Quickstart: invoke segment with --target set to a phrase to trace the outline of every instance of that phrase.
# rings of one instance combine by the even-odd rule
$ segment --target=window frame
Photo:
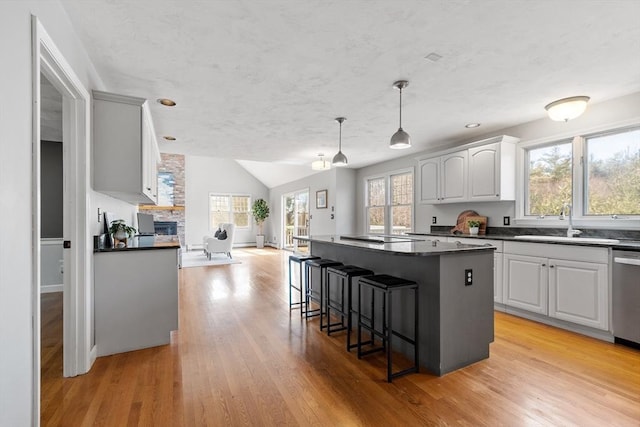
[[[364,234],[388,235],[392,235],[392,206],[407,206],[405,205],[392,205],[391,190],[391,177],[399,175],[411,174],[412,180],[412,202],[410,205],[411,209],[411,229],[408,231],[414,231],[415,227],[415,208],[416,200],[415,167],[409,167],[395,170],[373,175],[367,176],[363,178],[364,186]],[[378,179],[384,179],[385,186],[384,223],[384,229],[383,233],[370,233],[369,212],[369,182]]]
[[[251,215],[252,196],[248,194],[230,193],[208,192],[208,213],[209,231],[213,231],[217,229],[217,225],[212,224],[212,206],[211,208],[212,197],[229,197],[229,210],[227,211],[228,217],[226,222],[234,224],[237,230],[253,230],[253,223]],[[247,212],[248,216],[248,226],[239,226],[235,224],[234,215],[232,197],[244,197],[248,198],[248,208]]]
[[[610,125],[597,127],[581,131],[568,132],[554,136],[518,143],[516,157],[516,217],[513,225],[520,226],[551,227],[564,228],[568,226],[568,220],[559,220],[559,213],[542,217],[537,217],[533,215],[524,215],[528,196],[528,179],[527,150],[551,145],[568,140],[572,140],[572,173],[573,187],[571,204],[574,208],[572,213],[574,226],[615,228],[624,229],[635,229],[639,228],[634,222],[640,221],[640,215],[618,215],[615,219],[611,216],[597,215],[586,215],[588,169],[585,155],[587,139],[595,137],[619,133],[634,129],[640,129],[640,119],[638,118]]]

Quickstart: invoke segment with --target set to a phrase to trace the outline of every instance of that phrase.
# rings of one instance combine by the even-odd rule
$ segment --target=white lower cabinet
[[[605,330],[609,328],[608,315],[609,296],[608,269],[609,249],[577,246],[505,242],[504,249],[503,286],[503,301],[505,305],[590,327]]]
[[[608,329],[607,302],[607,265],[573,261],[551,259],[549,266],[549,316],[600,329]]]
[[[507,305],[542,314],[548,314],[547,294],[548,288],[548,277],[546,259],[538,257],[527,256],[511,254],[504,254],[504,289],[503,302]]]

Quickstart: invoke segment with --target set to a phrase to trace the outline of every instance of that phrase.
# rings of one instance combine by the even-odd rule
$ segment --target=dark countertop
[[[174,235],[172,236],[161,235],[157,236],[138,236],[128,239],[128,243],[126,247],[120,248],[94,248],[94,253],[109,252],[119,252],[128,251],[145,250],[168,249],[175,249],[181,247],[179,237]]]
[[[615,244],[607,243],[581,242],[579,237],[574,240],[550,241],[539,241],[516,238],[516,235],[507,235],[491,234],[474,236],[466,234],[455,234],[448,232],[436,231],[425,233],[414,232],[406,233],[409,236],[440,237],[467,238],[478,239],[480,245],[482,240],[493,240],[512,241],[528,243],[562,244],[567,245],[610,247],[614,249],[627,250],[640,250],[640,241],[636,240],[625,240],[622,238],[616,238],[621,241]],[[533,235],[535,233],[525,233]]]
[[[326,235],[322,236],[299,236],[293,238],[304,241],[326,243],[344,246],[349,246],[362,249],[374,251],[386,252],[399,255],[424,256],[431,256],[469,251],[492,251],[496,249],[492,247],[444,242],[416,237],[408,236],[380,236],[374,235],[370,236],[334,235]],[[355,238],[371,239],[369,240],[351,240]]]

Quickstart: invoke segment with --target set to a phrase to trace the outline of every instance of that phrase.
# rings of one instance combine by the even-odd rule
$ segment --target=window
[[[520,201],[520,214],[525,218],[533,218],[557,220],[564,203],[573,205],[572,215],[578,219],[600,221],[604,218],[611,219],[636,219],[640,212],[640,127],[635,127],[620,129],[541,144],[531,144],[523,147],[524,173],[524,196]]]
[[[210,225],[210,229],[216,229],[219,223],[233,223],[239,228],[249,228],[251,224],[250,221],[250,196],[240,195],[233,195],[209,194]]]
[[[398,171],[383,176],[373,177],[366,180],[366,220],[367,234],[401,234],[412,230],[413,218],[413,171]]]
[[[572,187],[572,141],[565,141],[538,148],[534,148],[527,151],[527,159],[526,163],[528,182],[526,206],[526,215],[534,215],[538,216],[556,214],[562,209],[563,203],[571,203]]]
[[[585,152],[586,166],[585,170],[586,186],[585,215],[640,215],[640,128],[636,128],[614,133],[596,135],[585,138]]]
[[[385,217],[386,185],[385,178],[378,178],[374,179],[368,180],[367,191],[367,202],[368,200],[367,217],[368,233],[380,234],[385,232]]]

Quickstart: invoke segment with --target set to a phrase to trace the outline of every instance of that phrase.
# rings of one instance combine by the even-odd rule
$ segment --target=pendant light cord
[[[399,88],[400,96],[400,100],[399,117],[399,128],[402,129],[402,87]]]
[[[341,152],[341,135],[342,121],[340,121],[339,134],[339,152]]]

